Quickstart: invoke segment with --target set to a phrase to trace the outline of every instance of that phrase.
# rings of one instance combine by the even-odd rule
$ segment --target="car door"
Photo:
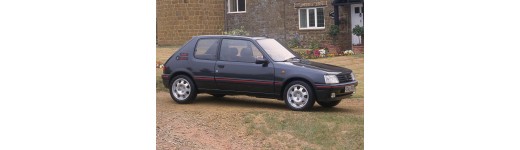
[[[194,51],[194,58],[192,62],[193,64],[188,69],[192,71],[194,77],[195,82],[199,89],[216,89],[216,84],[214,80],[215,70],[215,65],[217,58],[217,51],[220,43],[220,39],[216,38],[202,38],[197,41]]]
[[[264,59],[263,55],[255,44],[249,40],[229,39],[223,39],[220,48],[219,59],[216,63],[215,72],[215,79],[218,89],[232,91],[254,93],[262,93],[269,94],[274,93],[274,68],[272,63],[264,64],[256,64],[255,59]]]

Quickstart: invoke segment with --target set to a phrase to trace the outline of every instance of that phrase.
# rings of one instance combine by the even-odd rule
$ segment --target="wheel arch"
[[[307,79],[303,77],[293,77],[289,78],[283,82],[280,92],[280,99],[284,100],[283,99],[285,89],[289,83],[293,82],[294,81],[302,81],[308,84],[310,87],[314,95],[316,94],[315,88],[313,84]],[[313,97],[316,98],[316,96]]]
[[[173,81],[172,79],[176,77],[176,76],[183,75],[184,75],[190,78],[195,86],[196,87],[197,87],[196,83],[192,75],[187,72],[183,71],[177,71],[173,73],[170,77],[168,85],[171,85]],[[168,88],[170,88],[169,86]]]

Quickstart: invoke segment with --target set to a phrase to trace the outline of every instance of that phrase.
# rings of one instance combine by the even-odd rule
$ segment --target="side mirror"
[[[263,66],[265,66],[270,62],[268,60],[261,58],[257,58],[255,61],[256,64],[263,64]]]

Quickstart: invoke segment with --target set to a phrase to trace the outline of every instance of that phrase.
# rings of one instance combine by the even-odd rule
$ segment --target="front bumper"
[[[358,83],[355,79],[354,81],[346,82],[347,83],[329,84],[315,84],[316,94],[317,101],[335,101],[350,97],[351,96],[352,96],[354,92],[345,92],[345,86],[352,85],[356,86],[355,87],[359,84]],[[331,96],[333,92],[335,95],[335,97],[333,99]]]

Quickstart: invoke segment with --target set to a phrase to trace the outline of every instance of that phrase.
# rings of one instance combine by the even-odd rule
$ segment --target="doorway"
[[[353,31],[353,30],[356,25],[363,26],[364,26],[364,22],[363,24],[364,19],[363,14],[364,16],[364,8],[363,4],[351,4],[351,31]],[[360,38],[353,34],[352,35],[352,44],[354,45],[361,44],[361,42],[362,42]]]

